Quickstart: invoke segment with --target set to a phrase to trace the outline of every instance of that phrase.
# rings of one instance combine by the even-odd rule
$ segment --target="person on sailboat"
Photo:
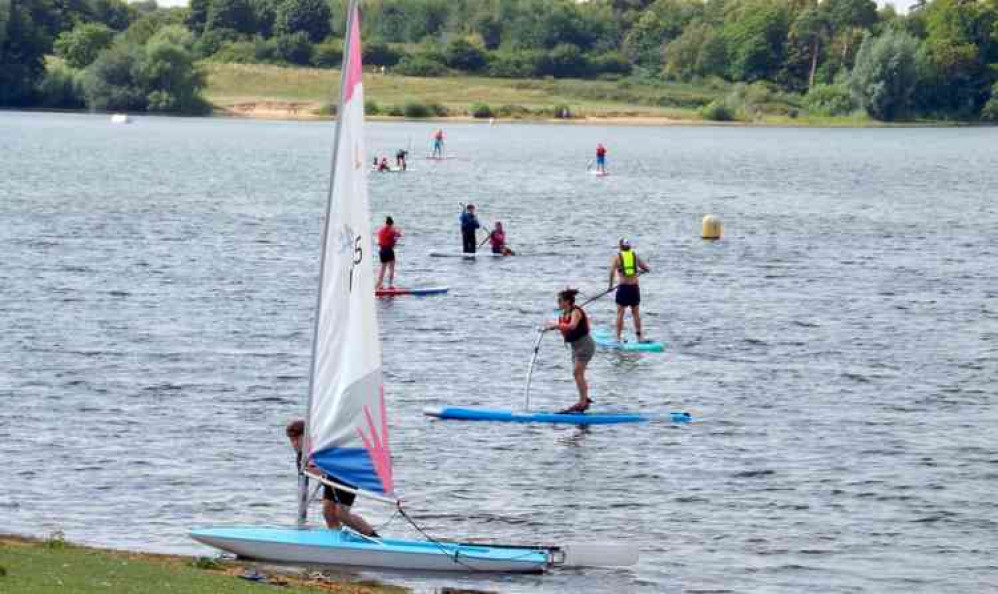
[[[562,334],[565,341],[571,348],[573,367],[573,375],[579,394],[579,399],[577,403],[559,413],[583,413],[589,408],[593,401],[589,396],[588,385],[585,375],[587,366],[593,357],[596,347],[594,340],[590,335],[590,327],[588,317],[583,309],[575,305],[576,297],[580,291],[571,288],[567,288],[558,294],[558,307],[561,313],[557,322],[549,323],[544,329],[549,330],[559,330]]]
[[[343,490],[324,484],[324,490],[322,504],[323,515],[327,526],[331,529],[340,529],[344,524],[359,533],[373,538],[380,538],[377,532],[361,517],[351,512],[351,507],[355,499],[355,493]],[[286,425],[286,433],[296,454],[298,471],[302,473],[307,468],[312,474],[321,474],[321,471],[310,463],[303,467],[302,454],[302,449],[305,426],[304,420],[296,419]]]
[[[407,170],[407,159],[408,151],[404,149],[399,149],[396,153],[396,164],[397,168],[403,171]]]
[[[506,235],[501,222],[496,221],[494,228],[489,234],[489,241],[491,245],[492,253],[507,256],[513,255],[513,251],[506,246]]]
[[[443,158],[444,140],[444,134],[442,129],[438,129],[434,134],[433,154],[433,158]]]
[[[385,220],[385,225],[376,232],[377,241],[379,246],[379,253],[380,267],[378,279],[374,288],[381,291],[385,275],[387,269],[388,275],[389,290],[394,288],[395,261],[395,254],[394,249],[398,240],[402,235],[402,231],[395,226],[392,216],[387,216]]]
[[[598,143],[596,149],[596,171],[601,174],[606,174],[606,157],[607,149],[602,143]]]
[[[481,226],[475,214],[475,208],[473,204],[468,204],[465,210],[460,217],[461,228],[463,248],[463,253],[475,253],[477,248],[476,232]]]
[[[609,290],[613,289],[615,277],[617,281],[615,299],[617,306],[617,311],[615,332],[617,342],[621,342],[624,317],[627,309],[630,308],[634,324],[636,336],[639,342],[643,342],[642,329],[639,308],[640,303],[639,274],[650,272],[650,267],[633,251],[629,239],[621,238],[618,243],[618,252],[612,260],[609,277]]]

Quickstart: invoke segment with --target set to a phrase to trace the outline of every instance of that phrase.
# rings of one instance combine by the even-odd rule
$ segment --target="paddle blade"
[[[565,554],[563,565],[570,566],[603,567],[632,566],[637,563],[639,556],[639,550],[636,545],[616,543],[572,543],[560,547]]]

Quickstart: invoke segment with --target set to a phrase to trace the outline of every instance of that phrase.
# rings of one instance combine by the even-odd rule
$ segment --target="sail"
[[[324,233],[319,300],[314,338],[307,425],[308,433],[307,449],[313,462],[334,481],[379,494],[390,495],[393,491],[392,470],[382,381],[381,356],[376,316],[364,140],[364,105],[358,1],[352,0],[349,8],[340,104]]]

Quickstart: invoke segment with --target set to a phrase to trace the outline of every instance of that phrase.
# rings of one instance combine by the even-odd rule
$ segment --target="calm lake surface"
[[[566,570],[530,577],[453,577],[365,574],[424,590],[450,585],[507,592],[998,592],[998,129],[884,129],[664,128],[446,124],[450,162],[425,161],[432,124],[369,124],[369,153],[413,145],[412,173],[370,177],[373,223],[391,213],[406,235],[399,249],[399,284],[451,286],[447,297],[385,301],[378,305],[397,482],[412,514],[438,537],[550,542],[624,540],[640,544],[643,559],[635,569]],[[282,426],[303,411],[333,124],[138,117],[131,126],[113,126],[106,116],[0,113],[0,531],[42,535],[62,529],[70,540],[115,547],[198,554],[211,553],[186,537],[189,528],[212,524],[289,524],[294,521],[296,481]],[[642,282],[646,334],[669,343],[665,355],[597,354],[588,373],[599,410],[692,411],[698,423],[579,428],[430,421],[420,411],[436,404],[518,407],[536,326],[552,314],[555,292],[571,284],[592,295],[603,289],[617,238],[624,235],[654,270]],[[429,249],[459,249],[459,202],[478,204],[483,222],[503,221],[519,258],[481,262],[428,258]],[[560,408],[575,400],[567,351],[553,334],[543,341],[531,395],[536,408]],[[611,177],[595,179],[584,168],[597,141],[608,144]],[[700,241],[699,220],[708,212],[725,221],[723,241]],[[604,298],[588,307],[596,326],[611,322],[613,301]],[[371,502],[356,509],[382,525],[391,515]],[[398,517],[381,532],[412,536]]]

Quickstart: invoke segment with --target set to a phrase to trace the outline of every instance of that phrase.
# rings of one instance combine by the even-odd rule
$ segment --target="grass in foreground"
[[[36,594],[63,593],[85,594],[114,592],[144,594],[175,593],[196,594],[260,594],[266,592],[278,592],[291,594],[325,592],[348,594],[400,594],[406,590],[396,587],[358,583],[321,582],[281,574],[267,576],[272,584],[285,583],[281,587],[247,581],[235,577],[248,569],[249,565],[238,563],[223,563],[178,556],[144,554],[89,548],[70,544],[57,537],[41,541],[12,536],[0,536],[0,592],[20,592]]]

